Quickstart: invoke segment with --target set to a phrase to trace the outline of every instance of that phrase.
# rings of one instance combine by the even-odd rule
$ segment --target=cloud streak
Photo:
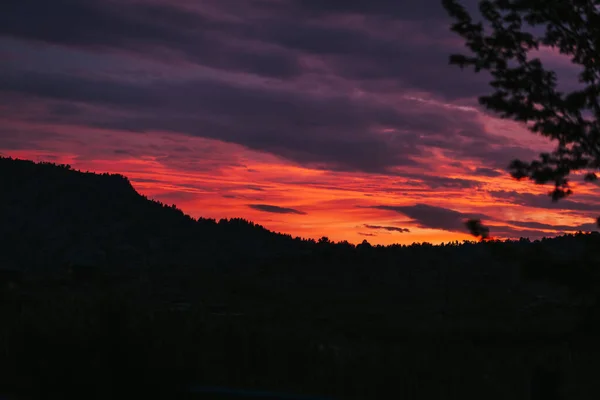
[[[418,204],[407,206],[395,206],[385,205],[373,206],[380,210],[391,211],[405,215],[413,220],[418,226],[423,228],[438,229],[449,231],[467,231],[464,224],[467,219],[474,218],[486,219],[490,217],[483,215],[464,213],[450,209],[424,204]]]
[[[207,0],[200,2],[181,0],[7,0],[0,8],[0,154],[69,163],[85,170],[128,174],[140,192],[155,198],[174,201],[193,216],[250,218],[274,230],[316,238],[325,235],[336,240],[360,242],[365,234],[382,243],[423,241],[438,242],[468,238],[462,220],[476,215],[491,223],[494,235],[505,237],[550,234],[588,225],[589,218],[598,211],[597,188],[585,189],[585,195],[554,204],[536,188],[512,181],[505,171],[512,158],[534,158],[547,142],[532,139],[524,127],[495,118],[478,107],[476,96],[489,92],[487,77],[447,66],[448,55],[462,49],[462,44],[448,31],[448,19],[438,0],[375,0]],[[545,63],[571,75],[570,64],[548,48],[539,52]],[[301,210],[288,206],[302,204]]]
[[[410,229],[391,226],[382,226],[365,224],[364,227],[369,229],[378,230],[383,230],[391,232],[408,233],[410,232]]]
[[[497,199],[506,201],[510,203],[523,206],[547,209],[561,210],[595,212],[600,211],[600,204],[593,204],[580,202],[568,199],[557,202],[553,202],[549,195],[542,194],[522,193],[514,191],[489,191],[490,195]]]
[[[292,208],[282,207],[273,205],[263,204],[249,204],[248,207],[257,210],[269,213],[284,214],[291,214],[306,215],[306,213]]]

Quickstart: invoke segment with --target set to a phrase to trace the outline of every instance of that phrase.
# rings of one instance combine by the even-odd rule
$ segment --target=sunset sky
[[[478,107],[477,96],[489,93],[486,76],[448,65],[449,54],[463,51],[461,39],[449,31],[449,22],[439,0],[4,0],[0,6],[0,155],[70,164],[77,169],[125,174],[140,193],[178,207],[190,215],[217,218],[244,217],[273,230],[297,236],[377,243],[443,242],[468,239],[462,221],[472,215],[483,219],[495,237],[543,237],[565,232],[594,229],[593,219],[600,214],[599,185],[574,183],[576,195],[555,205],[546,194],[552,187],[513,181],[505,170],[512,158],[532,159],[550,145],[515,122],[499,119]],[[541,49],[538,56],[550,67],[557,70],[564,86],[574,85],[576,71],[569,62],[549,49]]]

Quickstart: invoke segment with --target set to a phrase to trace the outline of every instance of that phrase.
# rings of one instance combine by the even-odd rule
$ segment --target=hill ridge
[[[443,253],[447,247],[455,248],[456,257],[461,257],[459,247],[467,246],[470,256],[476,258],[502,247],[510,253],[526,245],[535,246],[539,242],[552,254],[559,253],[566,257],[578,252],[585,241],[595,242],[599,236],[597,232],[589,234],[569,234],[554,238],[532,241],[528,239],[480,244],[469,242],[434,245],[423,243],[408,245],[372,246],[366,243],[355,246],[347,242],[332,243],[325,238],[318,241],[273,232],[260,225],[241,218],[215,220],[203,218],[195,219],[176,207],[149,198],[137,192],[127,177],[120,174],[85,172],[73,169],[68,165],[0,157],[0,221],[0,264],[26,269],[78,263],[83,264],[110,265],[116,267],[162,266],[175,264],[229,266],[258,259],[266,260],[284,257],[307,257],[316,252],[320,257],[329,252],[340,254],[367,253],[375,250],[401,257],[416,251]]]

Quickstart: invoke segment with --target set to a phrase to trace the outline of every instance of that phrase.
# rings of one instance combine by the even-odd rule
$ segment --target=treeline
[[[160,389],[170,393],[188,383],[327,394],[340,398],[389,398],[389,392],[411,398],[526,398],[527,382],[521,380],[550,354],[560,360],[577,360],[566,369],[580,378],[573,383],[573,398],[595,398],[584,373],[595,369],[595,359],[587,359],[596,330],[600,233],[576,234],[541,240],[496,241],[380,246],[304,239],[275,233],[243,219],[193,219],[176,208],[138,195],[125,176],[77,172],[68,166],[0,158],[0,344],[0,390],[36,395],[52,393],[82,398],[118,397],[121,388],[153,395]]]

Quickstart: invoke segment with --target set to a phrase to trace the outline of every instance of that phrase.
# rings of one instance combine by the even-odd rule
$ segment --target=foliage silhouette
[[[478,237],[482,241],[489,239],[489,228],[485,227],[482,223],[480,219],[470,219],[465,222],[466,227],[473,236]]]
[[[462,37],[470,51],[469,55],[457,54],[450,56],[450,63],[462,67],[473,67],[475,72],[488,71],[492,78],[490,84],[495,90],[493,94],[480,97],[480,103],[501,116],[525,123],[530,130],[556,142],[556,149],[551,153],[542,153],[539,160],[528,162],[515,159],[510,166],[512,176],[518,179],[528,178],[538,184],[553,182],[555,187],[551,194],[554,201],[572,194],[569,177],[574,172],[583,172],[585,181],[593,181],[597,179],[595,172],[600,168],[600,65],[598,61],[600,50],[600,12],[597,1],[591,0],[572,1],[568,0],[485,0],[479,2],[479,9],[486,22],[474,22],[472,17],[457,0],[442,0],[444,6],[454,21],[451,29]],[[579,82],[581,87],[564,94],[557,89],[558,77],[556,72],[546,68],[540,59],[532,55],[542,47],[547,47],[569,57],[573,64],[581,67]]]
[[[596,171],[600,168],[600,50],[600,10],[596,1],[584,0],[575,2],[564,0],[543,1],[531,0],[484,0],[479,2],[479,11],[486,22],[475,22],[467,10],[456,0],[442,0],[443,5],[454,20],[451,30],[460,35],[470,51],[469,55],[455,54],[450,57],[450,63],[462,67],[472,67],[476,73],[487,70],[492,78],[490,84],[495,90],[493,94],[479,97],[480,104],[504,117],[525,123],[530,130],[556,142],[556,149],[551,153],[542,153],[539,160],[528,162],[516,160],[510,164],[511,175],[518,180],[527,178],[538,184],[555,183],[551,194],[553,202],[572,194],[569,177],[573,173],[583,173],[585,182],[597,181]],[[582,67],[578,77],[581,87],[564,94],[557,89],[558,77],[556,72],[545,68],[541,60],[531,55],[541,47],[547,47],[569,57],[573,64]],[[545,273],[557,282],[556,273],[570,276],[562,281],[564,285],[587,280],[589,274],[572,267],[570,271],[552,272],[554,268],[548,267]],[[465,223],[472,235],[483,238],[490,231],[478,220],[470,220]],[[578,279],[572,279],[574,273],[583,273]],[[600,228],[600,216],[595,221]]]
[[[476,73],[483,71],[490,73],[493,93],[479,98],[480,104],[504,118],[509,118],[525,124],[529,130],[556,142],[556,148],[550,153],[541,153],[538,160],[530,161],[514,160],[509,167],[512,176],[518,180],[528,179],[538,184],[554,183],[554,188],[550,193],[553,202],[572,194],[570,175],[575,174],[583,177],[583,181],[592,182],[598,179],[596,173],[600,166],[600,60],[600,9],[598,1],[592,0],[484,0],[479,2],[479,10],[484,22],[476,22],[459,0],[442,0],[443,5],[454,20],[451,29],[465,40],[469,53],[450,55],[450,63],[462,67],[472,67]],[[599,318],[600,284],[598,277],[598,263],[578,263],[574,256],[569,264],[549,260],[545,264],[525,263],[522,270],[523,276],[530,279],[550,281],[568,287],[576,297],[592,299],[583,323],[586,328],[597,327]],[[580,68],[578,78],[580,86],[565,93],[558,90],[558,72],[548,69],[535,53],[542,48],[548,48],[570,58],[571,62]],[[538,367],[533,377],[532,398],[562,398],[554,386],[561,375],[556,371],[548,372]],[[484,239],[482,232],[490,232],[479,221],[471,220],[466,223],[471,233]],[[600,216],[595,221],[600,228]]]

